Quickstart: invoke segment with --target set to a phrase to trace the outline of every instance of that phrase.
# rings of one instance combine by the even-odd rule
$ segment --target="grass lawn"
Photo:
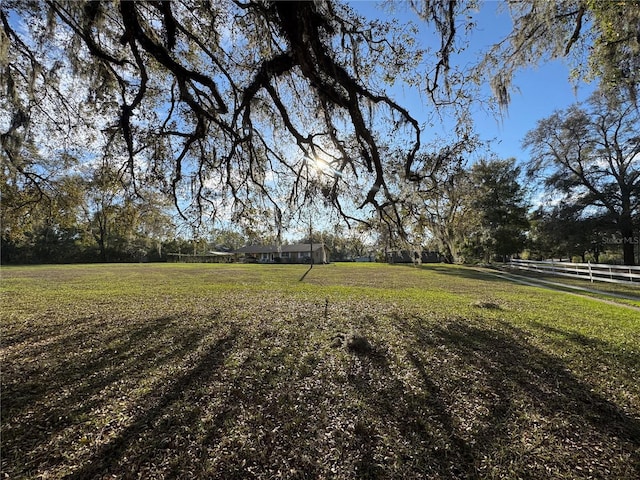
[[[307,266],[157,264],[5,267],[1,271],[1,380],[2,478],[118,478],[305,479],[593,478],[640,479],[640,312],[554,291],[518,285],[462,267],[434,265],[420,268],[371,264],[317,265],[300,283]]]

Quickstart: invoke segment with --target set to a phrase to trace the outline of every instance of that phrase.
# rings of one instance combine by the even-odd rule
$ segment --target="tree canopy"
[[[507,37],[493,46],[479,66],[481,71],[489,72],[494,93],[503,105],[508,105],[512,88],[511,83],[514,73],[524,66],[535,66],[543,62],[562,57],[568,58],[574,80],[598,80],[604,92],[625,90],[635,102],[640,74],[640,0],[613,1],[593,0],[569,0],[561,1],[533,0],[524,1],[510,0],[502,3],[502,7],[510,12],[513,23],[513,30]]]
[[[472,214],[470,231],[466,243],[467,249],[474,252],[477,257],[484,258],[487,262],[491,261],[493,256],[499,256],[503,258],[518,253],[523,249],[525,242],[525,233],[528,227],[527,213],[528,207],[525,190],[519,182],[520,170],[514,158],[505,160],[482,160],[474,164],[470,171],[469,180],[470,195],[469,201]]]
[[[410,109],[394,100],[389,86],[403,82],[420,86],[433,109],[454,105],[465,107],[474,100],[470,82],[490,77],[498,101],[507,103],[513,74],[519,68],[565,54],[583,77],[601,77],[604,87],[624,87],[634,98],[639,59],[640,1],[604,2],[593,0],[505,2],[513,18],[513,33],[493,47],[474,70],[455,73],[451,56],[464,45],[464,33],[474,26],[469,11],[477,7],[476,0],[410,1],[419,21],[428,22],[437,38],[435,48],[424,44],[412,24],[362,17],[346,3],[331,0],[294,2],[225,0],[125,1],[5,0],[0,7],[0,138],[2,149],[2,188],[16,210],[44,200],[55,203],[65,181],[60,175],[90,178],[98,167],[107,164],[128,195],[142,197],[150,192],[168,195],[185,218],[217,213],[237,220],[264,211],[280,226],[316,197],[348,221],[377,215],[376,221],[404,233],[407,191],[428,189],[438,175],[427,161],[474,138],[463,112],[445,147],[432,148],[424,139],[424,129]],[[456,156],[446,156],[436,166],[446,172],[455,169]]]
[[[585,216],[600,218],[601,230],[608,230],[612,227],[617,230],[623,240],[624,263],[634,265],[634,233],[640,225],[640,133],[637,128],[640,123],[640,112],[632,102],[609,98],[597,91],[585,105],[575,105],[564,111],[558,111],[549,117],[539,121],[537,126],[527,134],[524,144],[532,149],[532,158],[529,164],[530,173],[544,174],[547,187],[560,195],[562,202],[570,205]]]
[[[358,206],[380,207],[394,198],[388,187],[387,161],[381,151],[381,137],[393,138],[402,156],[403,174],[409,176],[421,144],[419,123],[385,92],[385,84],[415,67],[422,53],[405,27],[382,21],[365,21],[344,4],[336,2],[175,1],[106,3],[106,2],[49,1],[2,2],[2,85],[7,94],[2,106],[8,113],[7,128],[2,134],[2,147],[11,167],[42,195],[50,173],[41,169],[46,158],[62,155],[62,149],[73,152],[68,161],[84,162],[102,154],[112,157],[124,182],[134,189],[152,182],[176,197],[189,198],[198,213],[225,195],[239,213],[253,194],[263,195],[277,212],[283,203],[304,200],[310,178],[308,160],[322,159],[335,173],[321,193],[341,212],[341,178],[348,175],[361,189],[351,189]],[[443,33],[452,35],[458,6],[453,2],[447,7],[433,9],[425,14]],[[444,43],[434,64],[436,77],[447,64],[453,38]],[[184,211],[185,203],[175,202]]]

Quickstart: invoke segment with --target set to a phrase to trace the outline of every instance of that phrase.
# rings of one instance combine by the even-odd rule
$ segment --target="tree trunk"
[[[631,266],[635,265],[635,253],[634,244],[636,239],[633,235],[633,228],[623,228],[621,229],[623,252],[623,257],[624,265],[628,265]]]
[[[97,243],[99,248],[100,256],[102,262],[105,263],[107,262],[107,257],[104,236],[101,234],[99,238]]]
[[[635,265],[634,245],[637,239],[634,236],[633,219],[631,203],[631,197],[629,189],[622,186],[621,191],[621,195],[622,211],[618,223],[622,237],[623,253],[623,260],[625,265]]]
[[[630,199],[623,190],[623,196],[622,200],[623,206],[623,210],[618,222],[619,231],[622,236],[623,256],[624,265],[635,265],[634,245],[638,239],[634,235],[633,221],[631,212]]]

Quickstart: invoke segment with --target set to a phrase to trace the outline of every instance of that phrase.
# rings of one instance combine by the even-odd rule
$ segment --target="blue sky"
[[[576,87],[569,79],[570,68],[562,58],[542,65],[534,69],[528,68],[520,70],[516,75],[513,82],[515,90],[511,92],[511,103],[500,119],[481,108],[476,108],[474,115],[476,130],[482,140],[496,140],[491,143],[491,151],[499,158],[515,157],[519,161],[526,161],[529,157],[521,145],[523,139],[527,132],[535,127],[537,121],[549,116],[556,110],[563,109],[576,102],[585,100],[595,88],[595,84],[580,84]],[[487,50],[490,46],[504,38],[512,29],[509,13],[499,11],[499,1],[484,1],[475,18],[477,26],[472,35],[469,49],[458,57],[452,57],[452,61],[464,65],[479,61],[479,51]],[[400,103],[409,107],[412,114],[420,121],[424,121],[433,108],[426,103],[423,108],[419,108],[421,96],[416,92],[408,92],[404,89],[392,93]],[[380,6],[380,2],[368,1],[350,1],[350,5],[356,10],[367,17],[388,18],[390,14]],[[406,6],[399,5],[394,15],[401,20],[411,20],[426,32],[432,32],[433,26],[422,21]],[[489,85],[484,85],[485,92],[490,93]]]

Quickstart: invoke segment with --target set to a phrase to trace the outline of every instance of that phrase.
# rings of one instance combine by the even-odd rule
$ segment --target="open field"
[[[637,479],[640,473],[640,316],[639,312],[549,290],[518,285],[462,267],[436,265],[419,268],[371,264],[318,265],[300,282],[307,266],[157,264],[18,267],[2,268],[1,422],[2,434],[2,478],[112,478],[313,479],[594,478]]]

